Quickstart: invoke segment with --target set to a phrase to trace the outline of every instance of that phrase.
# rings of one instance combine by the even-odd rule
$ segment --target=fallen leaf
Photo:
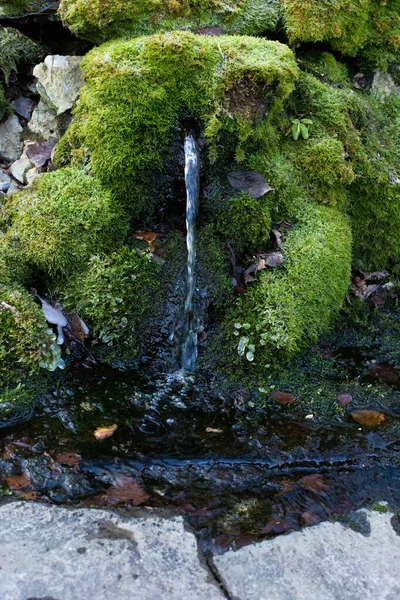
[[[46,141],[42,142],[35,142],[28,145],[26,150],[26,154],[29,159],[34,165],[35,167],[40,168],[42,167],[50,160],[53,149],[57,143],[57,140],[54,138],[50,138]]]
[[[60,464],[60,465],[71,466],[75,466],[79,464],[82,460],[82,457],[79,455],[74,453],[70,453],[66,452],[67,453],[61,453],[56,455],[56,462]]]
[[[285,392],[277,391],[272,391],[271,394],[272,398],[277,402],[282,405],[292,404],[295,402],[296,398],[295,394]]]
[[[35,491],[28,491],[16,490],[16,492],[15,492],[18,496],[18,497],[28,501],[31,500],[35,500],[37,497],[37,495]]]
[[[155,243],[157,239],[158,235],[156,232],[150,231],[137,231],[133,233],[133,235],[136,239],[143,241],[145,241],[149,246],[150,251],[154,253],[155,251]]]
[[[103,440],[108,438],[112,436],[116,430],[118,426],[115,424],[112,425],[107,427],[99,427],[94,431],[94,435],[97,440]]]
[[[148,501],[150,497],[143,489],[133,478],[126,476],[118,476],[113,485],[107,490],[106,494],[109,504],[117,504],[121,502],[129,502],[134,506],[138,506]]]
[[[207,427],[206,430],[207,433],[214,433],[219,434],[223,433],[223,430],[217,428]]]
[[[362,425],[369,426],[377,426],[381,424],[385,419],[385,415],[379,412],[374,410],[360,409],[361,410],[356,410],[351,413],[351,415],[355,421]]]
[[[259,198],[263,196],[268,192],[273,191],[273,189],[266,181],[262,175],[253,171],[238,171],[229,173],[227,176],[229,182],[232,187],[241,191],[245,191],[254,198]]]
[[[337,398],[339,405],[343,408],[345,408],[352,402],[353,398],[351,394],[342,394],[337,397]]]
[[[15,490],[28,487],[31,483],[29,475],[25,472],[19,475],[3,476],[9,488]]]

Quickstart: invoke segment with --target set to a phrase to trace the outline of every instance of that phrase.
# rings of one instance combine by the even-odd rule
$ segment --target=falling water
[[[195,330],[195,324],[193,316],[193,304],[195,285],[195,265],[196,259],[195,236],[195,224],[198,208],[200,184],[199,157],[198,149],[195,141],[192,135],[187,135],[184,142],[185,158],[185,177],[187,201],[186,208],[187,248],[188,253],[187,260],[187,293],[185,303],[185,330],[186,334],[182,347],[182,368],[186,371],[194,371],[197,358],[197,333]]]

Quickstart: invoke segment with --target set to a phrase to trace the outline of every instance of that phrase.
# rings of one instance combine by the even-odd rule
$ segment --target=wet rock
[[[192,597],[198,600],[223,600],[224,596],[200,561],[195,536],[185,530],[182,518],[164,519],[156,517],[122,517],[116,512],[88,509],[71,510],[51,507],[35,503],[15,502],[0,507],[0,561],[2,565],[2,576],[0,582],[0,596],[5,599],[20,600],[49,597],[70,600],[96,598],[107,600],[139,598],[143,600],[187,600]]]
[[[31,115],[33,110],[34,102],[29,98],[24,97],[20,97],[15,100],[11,102],[14,108],[16,113],[24,118],[28,121],[31,117]]]
[[[9,161],[15,161],[20,157],[23,150],[22,133],[23,129],[19,122],[18,116],[12,114],[4,123],[0,124],[0,156]]]
[[[28,131],[29,131],[39,136],[43,139],[48,139],[52,137],[59,139],[61,136],[60,124],[57,118],[57,114],[54,109],[49,107],[41,100],[32,113],[32,117],[28,125]]]
[[[10,172],[13,177],[20,183],[25,184],[26,182],[26,174],[33,166],[26,154],[26,151],[24,151],[21,157],[12,164],[10,168]]]
[[[50,160],[53,149],[58,141],[54,138],[50,138],[46,141],[40,142],[35,142],[28,145],[26,151],[27,156],[33,164],[34,166],[38,168],[42,167]]]
[[[43,62],[35,67],[33,73],[37,80],[37,89],[42,99],[47,105],[55,110],[57,115],[59,115],[72,108],[79,94],[80,89],[84,83],[80,66],[82,57],[74,56],[48,55]]]
[[[364,510],[372,532],[367,536],[338,523],[328,522],[309,528],[218,556],[214,557],[214,564],[230,596],[246,600],[281,600],[285,598],[293,600],[375,600],[379,598],[397,598],[399,594],[398,565],[400,558],[400,540],[391,523],[391,514],[382,514]]]

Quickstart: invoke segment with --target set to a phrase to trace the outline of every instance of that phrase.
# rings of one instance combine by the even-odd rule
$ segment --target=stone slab
[[[337,522],[327,522],[250,546],[214,558],[214,563],[230,597],[236,600],[400,600],[400,539],[391,522],[393,515],[389,513],[384,514],[372,511],[358,511],[366,515],[366,535],[356,531]]]
[[[0,600],[21,600],[50,598],[56,600],[222,600],[224,596],[199,558],[197,545],[194,535],[184,529],[182,518],[163,519],[158,517],[140,518],[130,517],[125,519],[115,512],[95,509],[70,509],[25,502],[13,502],[0,507]]]

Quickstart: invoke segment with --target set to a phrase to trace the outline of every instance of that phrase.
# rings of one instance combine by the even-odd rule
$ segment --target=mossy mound
[[[4,27],[0,27],[0,69],[3,73],[4,78],[7,84],[11,71],[18,71],[18,67],[31,63],[40,62],[45,53],[43,47],[24,35],[16,29]]]
[[[53,370],[62,364],[60,349],[56,342],[56,336],[47,324],[41,311],[31,296],[21,286],[0,284],[0,389],[10,383],[15,382],[15,377],[19,378],[24,372],[38,372],[41,368]]]
[[[229,336],[235,335],[238,354],[255,368],[262,369],[275,358],[278,350],[282,359],[289,357],[316,339],[329,328],[342,306],[348,287],[350,272],[351,244],[351,234],[348,221],[337,209],[308,204],[299,215],[297,225],[288,235],[282,250],[286,261],[280,268],[260,273],[258,282],[244,295],[237,299],[230,315]]]
[[[5,222],[9,225],[3,245],[5,252],[11,252],[12,244],[22,261],[33,266],[49,275],[67,275],[85,266],[92,254],[114,250],[122,243],[127,231],[127,220],[125,214],[113,200],[108,192],[103,190],[95,178],[83,170],[75,168],[65,168],[45,175],[37,179],[32,187],[11,196],[6,202],[2,210]]]
[[[82,64],[87,83],[82,92],[72,131],[72,140],[68,132],[58,151],[58,164],[65,162],[67,152],[75,143],[88,150],[93,171],[100,181],[128,206],[133,216],[149,215],[160,195],[162,176],[154,177],[154,173],[162,170],[163,160],[182,118],[188,114],[202,123],[210,152],[216,152],[221,132],[226,128],[235,139],[237,148],[251,133],[251,126],[266,113],[272,113],[292,90],[297,73],[297,68],[292,52],[282,44],[249,37],[222,37],[197,36],[184,31],[132,40],[112,42],[90,52]],[[252,106],[255,94],[259,100],[256,106]]]
[[[385,66],[399,58],[400,42],[400,0],[394,0],[287,0],[281,0],[283,15],[290,43],[297,44],[304,42],[329,42],[334,49],[345,55],[355,56],[360,53],[372,62]]]
[[[159,300],[161,265],[148,252],[144,253],[124,247],[110,255],[96,255],[91,257],[86,270],[71,279],[60,292],[61,298],[66,308],[77,312],[89,325],[94,339],[93,344],[96,354],[111,364],[132,364],[139,352],[145,348],[146,336],[151,326],[150,317]]]
[[[46,6],[49,4],[48,0],[2,0],[0,4],[0,17],[11,17],[27,15],[27,14],[39,12]]]
[[[122,36],[135,37],[180,29],[198,29],[218,27],[226,34],[256,34],[276,27],[279,15],[279,0],[128,0],[124,2],[108,0],[62,0],[59,12],[64,23],[72,32],[81,37],[97,42]]]

